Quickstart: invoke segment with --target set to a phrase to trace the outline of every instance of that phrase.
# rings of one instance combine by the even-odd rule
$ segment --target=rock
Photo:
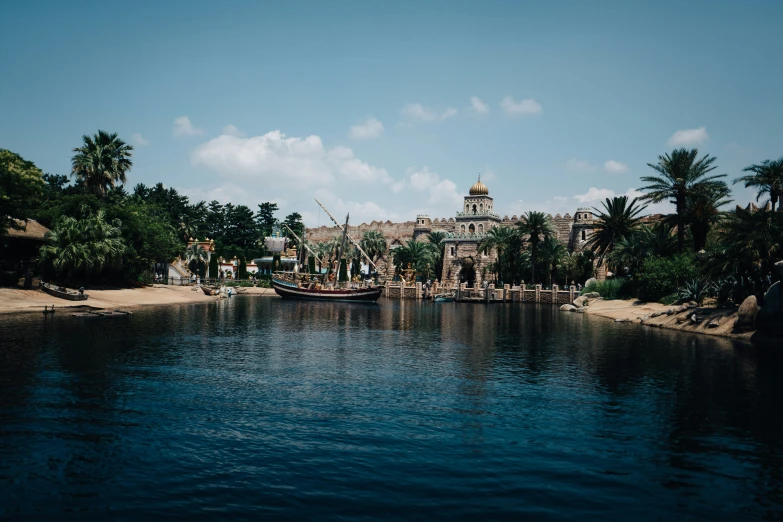
[[[639,320],[643,322],[649,320],[651,316],[648,314],[643,316]]]
[[[674,313],[681,313],[688,310],[688,306],[686,305],[682,305],[676,308]]]
[[[589,278],[585,283],[585,288],[586,288],[591,285],[599,283],[598,282],[596,278]]]
[[[597,292],[588,292],[590,293],[585,293],[584,296],[585,297],[592,299],[601,297],[599,293]]]
[[[695,314],[690,315],[689,318],[692,324],[698,324],[700,321],[697,315],[697,314],[693,313]]]
[[[693,301],[692,301],[688,303],[690,307],[695,308],[697,308],[699,306],[697,302]]]
[[[720,324],[721,323],[717,320],[712,320],[707,323],[708,328],[715,328],[719,326]]]
[[[560,307],[561,312],[562,311],[575,312],[577,309],[577,307],[573,305],[569,304],[565,304]]]
[[[630,322],[630,319],[626,318],[625,319],[619,318],[618,318],[613,321],[615,322]]]
[[[780,277],[783,278],[783,260],[781,260],[774,263],[774,267],[775,267]]]
[[[671,308],[667,310],[666,311],[666,315],[669,316],[674,315],[675,311],[675,309]]]
[[[585,313],[586,311],[587,310],[583,307],[579,307],[581,308],[577,308],[576,311],[578,313]]]
[[[735,328],[739,330],[751,330],[755,328],[755,323],[756,317],[759,311],[759,308],[756,297],[751,295],[743,301],[737,313],[738,315],[737,319],[735,323]]]
[[[586,306],[588,302],[588,298],[585,296],[580,296],[576,298],[575,298],[572,304],[578,308]]]

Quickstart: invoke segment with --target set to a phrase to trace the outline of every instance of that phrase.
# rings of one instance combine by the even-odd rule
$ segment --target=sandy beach
[[[68,301],[51,296],[40,290],[26,290],[7,288],[0,288],[0,314],[32,312],[41,312],[45,306],[55,305],[55,308],[85,308],[112,310],[121,309],[125,310],[147,305],[156,305],[213,302],[217,297],[207,296],[200,290],[195,290],[190,286],[153,285],[149,287],[133,289],[111,290],[90,290],[86,292],[89,296],[88,301]],[[242,295],[276,296],[274,290],[269,288],[241,288],[236,290]]]

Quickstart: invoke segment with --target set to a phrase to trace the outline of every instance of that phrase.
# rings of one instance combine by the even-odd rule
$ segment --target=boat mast
[[[339,281],[339,273],[341,265],[341,261],[345,247],[346,238],[347,234],[347,230],[349,219],[349,213],[346,217],[346,221],[343,230],[343,234],[340,248],[338,253],[337,264],[337,269],[336,267],[337,274],[335,278],[335,282],[338,283]]]
[[[346,230],[345,235],[347,238],[367,260],[374,270],[375,269],[377,272],[377,267],[370,257],[361,247],[358,242],[356,242]],[[316,201],[326,213],[335,225],[336,227],[340,227],[340,225],[331,213],[316,199]]]
[[[283,225],[296,239],[309,253],[313,255],[316,260],[323,266],[325,264],[311,248],[301,239],[299,237],[287,224],[283,223]]]

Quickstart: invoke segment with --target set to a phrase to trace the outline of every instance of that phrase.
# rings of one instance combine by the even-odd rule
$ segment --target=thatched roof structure
[[[46,233],[50,230],[34,220],[30,219],[25,221],[19,220],[14,220],[21,229],[11,228],[3,232],[0,236],[38,241],[44,241]]]

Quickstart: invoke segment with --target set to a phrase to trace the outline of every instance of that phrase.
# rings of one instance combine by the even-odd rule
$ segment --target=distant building
[[[478,244],[483,240],[490,229],[499,226],[515,226],[520,218],[516,215],[502,217],[494,211],[494,200],[489,194],[489,188],[479,179],[464,198],[463,207],[452,217],[432,220],[428,215],[417,215],[416,220],[399,223],[375,221],[349,227],[348,232],[358,240],[365,231],[380,230],[386,239],[389,252],[396,247],[405,244],[409,239],[424,240],[429,232],[440,231],[446,234],[446,250],[444,255],[443,272],[440,276],[440,281],[450,283],[467,282],[470,286],[481,283],[489,273],[488,266],[496,261],[496,251],[478,252]],[[581,252],[595,229],[593,211],[586,207],[579,207],[573,217],[569,214],[550,216],[556,230],[556,238],[571,252]],[[339,233],[335,227],[306,228],[307,239],[312,242],[328,241]],[[388,251],[378,264],[381,272],[386,272],[388,276],[392,275],[391,261]]]
[[[33,219],[24,221],[14,220],[18,228],[10,228],[0,233],[0,271],[7,275],[9,279],[16,277],[17,279],[23,275],[25,276],[24,288],[28,289],[32,287],[32,275],[39,249],[44,245],[46,235],[50,230]]]

